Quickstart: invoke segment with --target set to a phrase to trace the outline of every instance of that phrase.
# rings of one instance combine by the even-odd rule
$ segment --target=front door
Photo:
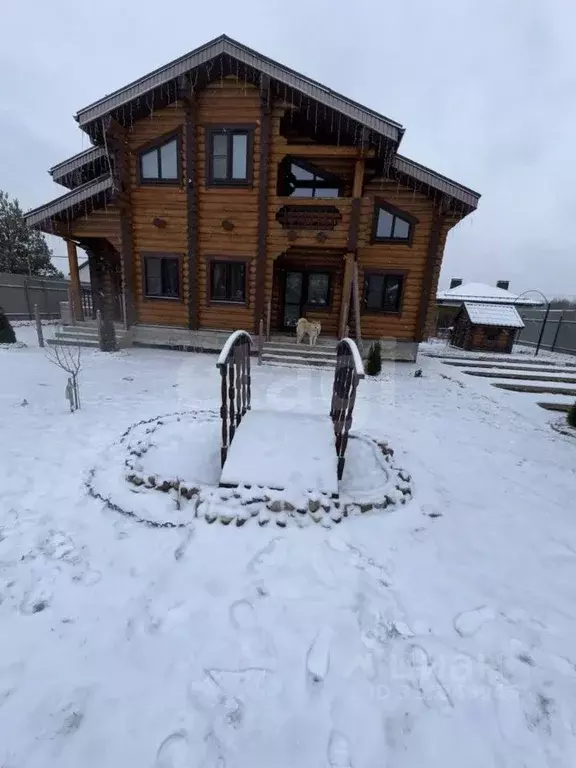
[[[283,321],[282,326],[284,330],[294,329],[299,319],[302,315],[302,308],[304,304],[304,273],[300,271],[287,271],[285,274],[284,295],[283,312]]]
[[[299,318],[305,316],[306,311],[325,310],[330,306],[330,273],[294,270],[287,270],[285,274],[282,319],[282,329],[287,330],[294,330]]]

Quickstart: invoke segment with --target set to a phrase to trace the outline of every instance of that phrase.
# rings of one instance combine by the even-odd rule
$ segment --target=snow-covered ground
[[[550,414],[478,377],[470,377],[431,358],[421,357],[422,378],[413,378],[414,366],[386,364],[381,378],[360,382],[354,428],[391,444],[397,461],[412,474],[414,498],[408,504],[347,519],[332,528],[223,527],[197,520],[185,529],[153,529],[122,516],[86,494],[88,472],[106,458],[110,447],[133,423],[168,412],[217,409],[220,389],[214,357],[139,349],[109,355],[86,350],[81,378],[82,411],[70,415],[64,397],[65,377],[34,344],[33,329],[21,328],[16,332],[30,347],[0,351],[0,765],[12,768],[149,766],[153,768],[257,768],[309,766],[488,768],[576,765],[576,529],[574,525],[576,442],[549,429]],[[282,411],[327,413],[330,404],[331,372],[253,366],[253,402]]]

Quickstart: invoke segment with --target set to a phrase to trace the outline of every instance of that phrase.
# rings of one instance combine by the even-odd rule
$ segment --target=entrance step
[[[60,344],[72,346],[79,346],[93,348],[99,348],[99,341],[98,330],[96,324],[88,321],[84,321],[73,325],[65,325],[57,329],[54,338],[47,340],[49,344]],[[116,338],[119,349],[130,345],[131,338],[127,330],[122,327],[115,327]]]
[[[334,367],[336,363],[336,340],[327,340],[314,346],[306,344],[298,344],[293,340],[282,340],[274,339],[264,344],[262,359],[263,363],[299,366],[309,366]]]

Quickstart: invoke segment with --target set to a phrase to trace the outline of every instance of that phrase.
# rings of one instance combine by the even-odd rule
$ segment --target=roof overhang
[[[481,195],[478,193],[412,160],[401,155],[395,155],[392,161],[392,167],[399,173],[410,177],[464,204],[472,210],[476,209]]]
[[[504,298],[484,296],[464,295],[457,297],[445,297],[442,292],[438,292],[436,299],[438,305],[453,307],[460,307],[463,303],[503,305],[522,307],[539,306],[545,303],[540,300],[521,298]]]
[[[89,165],[107,159],[107,153],[103,147],[91,147],[50,168],[49,172],[55,182],[62,183],[68,187],[68,178]]]
[[[122,107],[162,87],[221,56],[228,56],[246,67],[250,68],[295,91],[346,116],[398,145],[404,132],[403,127],[398,123],[343,96],[321,84],[302,75],[270,59],[224,35],[223,35],[80,110],[75,117],[81,127],[90,133],[89,126],[95,121],[105,117]]]
[[[81,186],[71,192],[59,197],[44,205],[31,210],[24,214],[25,220],[29,226],[40,226],[54,218],[66,213],[74,217],[76,208],[91,201],[95,203],[97,198],[113,188],[113,179],[109,176],[104,176]]]

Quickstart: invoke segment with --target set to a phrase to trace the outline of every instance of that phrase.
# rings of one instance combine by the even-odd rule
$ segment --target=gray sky
[[[182,0],[100,0],[94,5],[71,0],[2,0],[2,44],[0,51],[0,188],[19,198],[24,208],[34,207],[65,191],[52,183],[46,169],[89,145],[72,116],[78,109],[218,35],[224,33],[402,123],[406,129],[400,152],[482,193],[479,209],[451,232],[445,254],[441,288],[454,276],[491,283],[508,278],[514,291],[538,288],[551,295],[576,295],[576,3],[572,0],[408,0],[399,3],[382,0],[291,0],[225,0],[207,4]],[[51,244],[58,256],[65,253],[62,242],[54,238]]]

